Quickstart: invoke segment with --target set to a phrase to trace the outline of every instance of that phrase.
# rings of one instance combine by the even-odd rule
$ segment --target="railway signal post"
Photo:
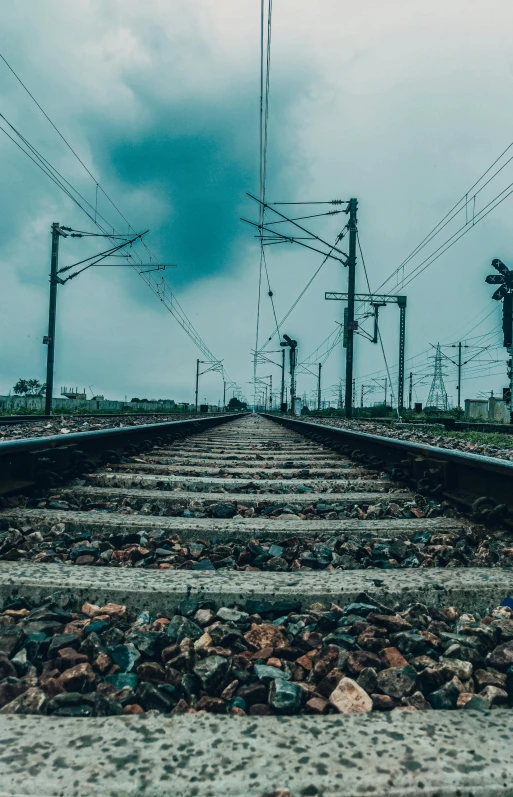
[[[486,283],[491,284],[500,285],[493,294],[492,298],[503,303],[503,342],[509,356],[508,365],[509,388],[506,392],[507,404],[510,414],[510,423],[513,423],[513,370],[511,367],[511,363],[513,356],[513,273],[499,258],[493,258],[491,265],[499,273],[488,275],[485,279]]]

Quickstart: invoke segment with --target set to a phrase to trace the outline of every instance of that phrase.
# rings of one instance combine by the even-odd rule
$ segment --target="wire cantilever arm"
[[[327,258],[330,258],[342,263],[343,265],[347,265],[347,259],[347,255],[334,247],[332,247],[328,244],[325,244],[333,251],[341,252],[346,259],[344,260],[331,254],[331,252],[327,253],[309,245],[293,237],[283,235],[273,230],[269,230],[265,227],[256,222],[250,221],[240,216],[240,220],[253,226],[265,231],[272,232],[276,237],[276,243],[281,242],[297,243],[299,245],[321,254]],[[316,238],[318,237],[314,236],[312,237]]]
[[[283,219],[289,222],[302,231],[312,235],[311,231],[308,230],[294,221],[290,219],[283,214],[273,208],[273,207],[253,196],[251,193],[247,192],[248,196],[260,204],[264,209],[267,208],[274,213],[278,215]],[[345,253],[337,249],[334,245],[333,247],[327,242],[318,236],[313,235],[314,238],[332,250],[337,252],[347,257]]]
[[[131,244],[148,232],[147,231],[138,235],[132,239],[104,253],[100,253],[102,256],[96,255],[86,259],[87,260],[94,259],[95,256],[99,258],[94,262],[89,263],[85,267],[74,273],[62,281],[62,284],[72,279],[91,267],[96,265],[111,255],[115,251],[127,245]],[[63,269],[60,269],[58,273],[62,273],[79,264],[78,263],[71,266],[64,267]],[[85,260],[80,262],[86,262]]]
[[[329,211],[325,213],[316,214],[300,217],[292,219],[284,219],[272,222],[268,222],[268,225],[274,225],[281,224],[289,222],[294,222],[300,220],[320,217],[324,216],[340,214],[346,212],[341,210],[336,210],[332,211]]]
[[[99,258],[98,263],[102,260],[128,245],[133,243],[147,233],[149,230],[136,236],[129,240],[122,243],[103,252],[95,254],[71,265],[62,268],[58,270],[58,273],[63,273],[73,268],[96,258]],[[86,268],[90,267],[90,263]],[[86,269],[82,269],[79,273]]]

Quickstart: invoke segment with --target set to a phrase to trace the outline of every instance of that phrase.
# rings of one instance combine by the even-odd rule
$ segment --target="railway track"
[[[75,795],[244,795],[283,797],[382,795],[513,795],[511,759],[513,687],[513,612],[503,601],[513,593],[510,463],[291,420],[247,414],[0,444],[0,486],[4,493],[0,524],[0,794]]]

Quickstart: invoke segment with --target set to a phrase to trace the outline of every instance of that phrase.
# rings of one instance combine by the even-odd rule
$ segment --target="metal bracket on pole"
[[[354,300],[358,302],[370,302],[374,309],[375,329],[375,335],[371,342],[378,343],[377,327],[378,307],[393,303],[398,305],[400,311],[399,326],[399,346],[398,391],[398,409],[401,410],[404,406],[404,389],[405,339],[405,317],[407,302],[407,297],[403,295],[366,294],[354,293]],[[349,293],[343,293],[330,291],[325,293],[325,300],[349,301]],[[349,334],[349,317],[344,309],[344,319],[347,330]],[[346,335],[346,327],[344,331],[344,341]],[[353,318],[353,331],[355,322]]]

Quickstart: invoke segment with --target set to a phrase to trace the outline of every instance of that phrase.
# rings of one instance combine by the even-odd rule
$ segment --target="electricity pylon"
[[[447,410],[447,395],[443,379],[442,362],[442,355],[439,342],[436,349],[434,374],[427,401],[426,408],[434,408],[442,410]]]

